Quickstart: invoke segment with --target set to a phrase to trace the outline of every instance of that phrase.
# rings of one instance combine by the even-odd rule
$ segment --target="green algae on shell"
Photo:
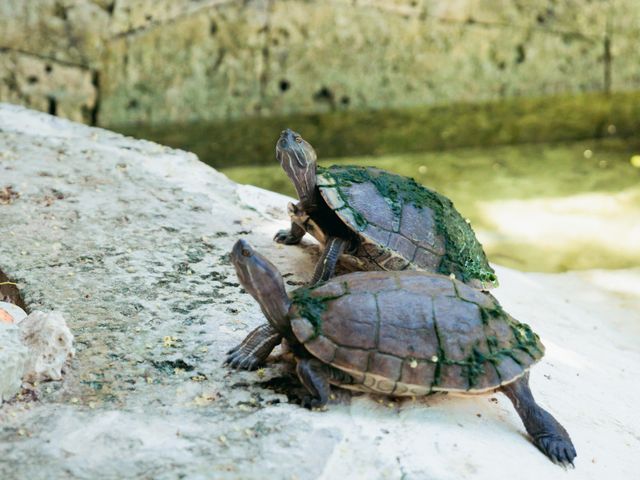
[[[372,183],[390,207],[394,216],[399,220],[404,204],[411,204],[420,209],[428,208],[434,212],[437,232],[445,239],[445,253],[438,267],[438,273],[448,274],[452,272],[459,274],[464,282],[474,279],[493,285],[497,284],[497,278],[487,259],[482,247],[469,224],[459,213],[448,198],[418,183],[414,179],[393,174],[374,168],[335,165],[328,168],[318,167],[318,177],[332,179],[333,185],[319,184],[319,187],[336,187],[344,204],[343,208],[349,208],[356,223],[355,227],[361,232],[365,230],[368,224],[364,216],[350,205],[344,190],[354,184]]]

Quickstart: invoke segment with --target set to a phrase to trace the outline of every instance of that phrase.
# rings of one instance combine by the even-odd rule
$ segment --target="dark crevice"
[[[288,80],[284,79],[279,82],[279,88],[281,92],[286,92],[290,87],[290,83]]]
[[[100,106],[101,97],[100,96],[100,73],[97,71],[92,71],[92,85],[94,86],[96,93],[96,99],[94,105],[89,114],[89,119],[90,125],[95,126],[98,124],[98,118]]]
[[[26,306],[22,298],[16,285],[0,270],[0,301],[2,301],[14,304],[26,311],[27,311]]]
[[[603,88],[605,93],[610,93],[611,89],[612,58],[611,49],[611,27],[609,19],[606,25],[606,27],[603,45],[604,50],[603,54],[604,72],[604,83]]]
[[[313,94],[313,99],[318,102],[325,102],[330,105],[332,109],[335,108],[335,97],[333,91],[327,87],[323,85],[318,91]]]
[[[51,96],[47,96],[48,108],[48,113],[51,115],[56,116],[57,114],[57,101],[55,97],[50,95]]]
[[[516,48],[516,56],[515,63],[520,64],[524,62],[526,58],[526,55],[524,47],[522,44],[518,44]]]

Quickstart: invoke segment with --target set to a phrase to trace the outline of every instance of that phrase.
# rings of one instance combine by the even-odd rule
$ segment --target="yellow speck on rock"
[[[256,372],[258,377],[261,378],[263,378],[265,375],[265,369],[263,368],[259,368]]]
[[[175,347],[177,339],[175,337],[169,336],[164,336],[163,339],[163,343],[165,347]]]

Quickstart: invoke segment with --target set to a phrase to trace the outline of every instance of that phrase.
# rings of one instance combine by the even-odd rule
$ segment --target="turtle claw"
[[[327,404],[322,399],[311,395],[305,395],[302,400],[301,405],[305,408],[310,410],[323,408]]]
[[[545,436],[536,439],[535,443],[538,448],[555,463],[566,468],[570,466],[574,468],[573,461],[577,455],[574,447],[569,439],[557,436]]]
[[[247,354],[243,354],[239,346],[229,351],[226,359],[225,360],[224,364],[234,369],[255,370],[259,366],[263,359],[257,358],[253,355]]]
[[[278,231],[274,237],[274,239],[277,243],[289,245],[292,245],[300,243],[301,238],[293,235],[291,231],[286,229]]]

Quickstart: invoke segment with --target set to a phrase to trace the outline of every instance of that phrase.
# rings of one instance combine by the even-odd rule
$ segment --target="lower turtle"
[[[296,373],[309,394],[303,401],[303,405],[311,408],[324,407],[330,398],[331,385],[358,391],[396,396],[416,396],[439,392],[454,392],[471,395],[500,391],[511,400],[534,444],[555,463],[572,466],[576,451],[566,430],[552,415],[537,404],[529,388],[529,368],[544,355],[544,346],[528,325],[518,322],[502,309],[496,299],[450,277],[422,272],[354,272],[317,285],[299,288],[287,296],[282,277],[276,267],[243,240],[238,240],[232,251],[231,258],[242,286],[255,298],[273,329],[287,341],[296,358]]]

